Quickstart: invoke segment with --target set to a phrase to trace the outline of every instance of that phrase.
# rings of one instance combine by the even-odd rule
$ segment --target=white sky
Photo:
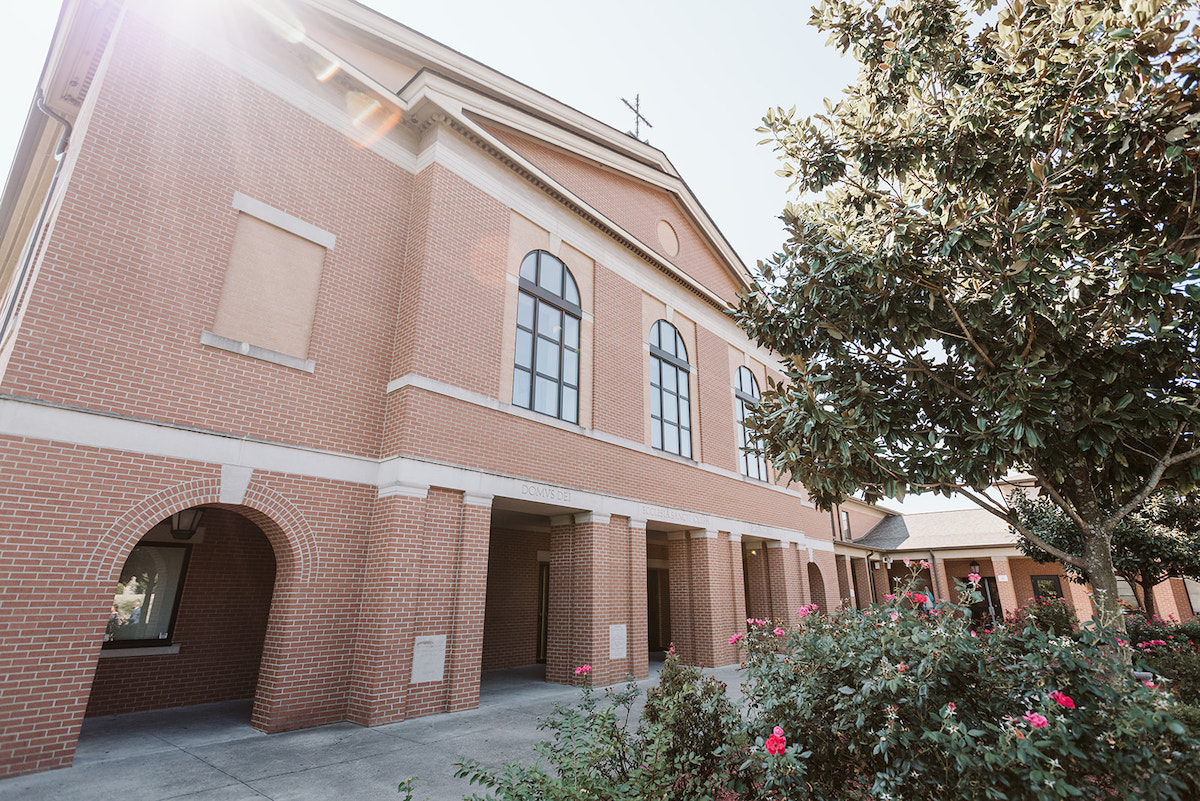
[[[856,64],[824,45],[824,36],[807,25],[811,3],[773,0],[670,2],[659,0],[610,0],[602,5],[565,3],[560,0],[456,0],[452,2],[369,0],[366,5],[621,131],[632,130],[634,117],[621,101],[640,95],[643,114],[654,125],[641,136],[665,152],[748,267],[773,253],[784,242],[778,215],[787,197],[787,182],[774,174],[777,164],[769,146],[755,145],[763,136],[754,132],[767,108],[796,106],[799,116],[823,112],[823,98],[836,99],[855,78]],[[57,0],[24,0],[7,8],[0,38],[0,160],[10,165],[60,8]]]

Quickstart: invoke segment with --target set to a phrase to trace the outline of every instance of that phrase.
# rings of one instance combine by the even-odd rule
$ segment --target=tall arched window
[[[749,477],[762,480],[767,480],[765,459],[761,452],[761,442],[748,427],[746,421],[749,412],[759,401],[759,389],[753,373],[746,366],[740,366],[735,375],[735,398],[738,429],[738,443],[740,448],[742,473]]]
[[[520,267],[513,393],[513,404],[574,423],[578,423],[579,367],[581,307],[577,285],[563,262],[545,251],[537,250],[527,254]]]
[[[649,341],[651,360],[651,413],[652,447],[691,458],[691,436],[689,378],[690,371],[685,344],[677,329],[665,320],[658,320],[652,327]]]

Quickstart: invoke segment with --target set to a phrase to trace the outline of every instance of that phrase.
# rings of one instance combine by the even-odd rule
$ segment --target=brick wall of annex
[[[217,499],[220,482],[220,466],[11,437],[0,440],[0,557],[0,585],[6,589],[6,613],[0,620],[0,745],[0,775],[51,769],[69,763],[90,693],[116,580],[131,548],[155,523],[192,501],[173,507],[169,497]],[[344,719],[354,627],[330,624],[330,619],[352,617],[358,602],[356,575],[362,571],[362,544],[375,491],[372,487],[256,471],[248,488],[245,507],[237,507],[268,537],[277,563],[273,611],[286,626],[287,637],[267,635],[258,680],[259,726],[272,732]],[[257,510],[271,507],[278,521]],[[128,523],[145,517],[145,526]],[[330,597],[331,586],[343,591]]]
[[[217,508],[205,512],[203,540],[190,547],[185,585],[174,630],[174,642],[181,646],[178,655],[136,656],[138,648],[107,652],[131,655],[99,659],[86,716],[115,714],[253,697],[261,657],[275,575],[275,559],[269,541],[253,523],[234,512]]]
[[[122,23],[108,71],[93,91],[94,112],[71,146],[72,177],[55,220],[22,332],[0,390],[18,395],[241,434],[369,455],[377,453],[404,255],[411,182],[409,174],[132,14]],[[337,245],[326,254],[309,353],[317,368],[312,374],[201,346],[201,333],[212,327],[237,218],[232,202],[237,191],[336,235]]]

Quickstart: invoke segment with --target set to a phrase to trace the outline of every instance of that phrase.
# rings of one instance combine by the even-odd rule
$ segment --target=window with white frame
[[[747,417],[760,398],[758,385],[755,377],[749,368],[742,366],[736,371],[734,389],[738,429],[738,443],[740,451],[741,471],[746,476],[761,480],[767,479],[765,458],[762,453],[762,442],[747,425]]]
[[[537,250],[526,255],[520,269],[514,371],[513,404],[572,423],[578,423],[579,396],[580,323],[582,316],[579,291],[570,272],[562,261],[545,251]]]
[[[689,385],[690,367],[684,342],[677,329],[666,320],[659,320],[652,326],[649,343],[651,362],[651,443],[654,448],[691,458],[690,390]]]

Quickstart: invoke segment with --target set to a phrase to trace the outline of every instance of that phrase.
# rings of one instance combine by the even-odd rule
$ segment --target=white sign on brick
[[[627,657],[627,626],[624,624],[616,624],[609,627],[609,658],[613,660],[624,659]]]
[[[415,684],[429,682],[440,682],[444,679],[446,648],[446,635],[417,636],[414,641],[411,679],[410,683]]]

